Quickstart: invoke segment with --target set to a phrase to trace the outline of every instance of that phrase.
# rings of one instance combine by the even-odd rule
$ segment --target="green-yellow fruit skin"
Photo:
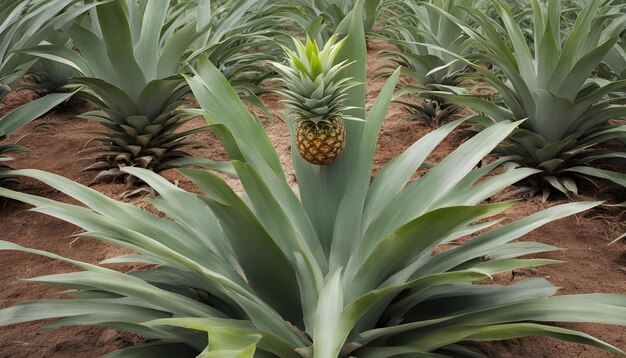
[[[328,165],[337,159],[341,154],[345,148],[346,136],[346,131],[343,120],[340,116],[336,116],[327,123],[321,124],[316,126],[307,121],[298,121],[295,132],[297,149],[302,158],[311,163],[317,165]]]

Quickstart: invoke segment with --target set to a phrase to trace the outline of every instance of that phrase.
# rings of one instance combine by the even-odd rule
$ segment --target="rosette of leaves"
[[[457,115],[463,107],[449,102],[435,95],[429,94],[421,90],[417,90],[417,93],[412,90],[408,90],[405,86],[405,91],[400,91],[399,95],[406,93],[416,93],[420,99],[418,102],[397,99],[393,101],[402,105],[408,113],[400,118],[407,120],[414,120],[421,121],[434,128],[437,128]],[[452,92],[460,95],[466,93],[463,89],[458,90],[450,89]]]
[[[176,110],[187,102],[184,98],[190,92],[181,74],[181,61],[191,61],[201,53],[213,54],[220,45],[228,46],[234,38],[241,39],[250,34],[245,17],[253,8],[254,1],[241,0],[225,8],[212,9],[210,1],[174,3],[164,6],[162,1],[115,0],[98,6],[91,16],[82,18],[65,31],[80,54],[61,46],[43,45],[28,49],[28,53],[68,65],[82,73],[71,82],[84,87],[79,95],[93,103],[103,111],[87,113],[83,117],[100,123],[109,130],[96,132],[104,146],[96,148],[95,162],[86,169],[100,171],[95,180],[106,178],[134,180],[118,169],[122,166],[135,166],[159,172],[177,166],[191,164],[211,165],[209,161],[189,157],[183,148],[195,143],[187,140],[188,136],[205,128],[176,131],[190,119]],[[228,59],[250,64],[251,60],[240,55],[245,45],[229,48]],[[230,78],[239,78],[244,71],[254,72],[254,68],[243,65]],[[254,104],[262,106],[258,100],[250,94]]]
[[[450,51],[461,56],[469,53],[471,41],[456,23],[422,2],[409,2],[397,1],[395,7],[387,7],[397,16],[389,16],[394,20],[383,29],[382,35],[398,48],[398,50],[380,52],[382,56],[392,61],[393,65],[382,66],[391,69],[398,65],[402,66],[402,74],[419,85],[405,85],[397,95],[416,94],[420,100],[420,104],[397,99],[409,113],[404,118],[410,120],[421,120],[436,128],[454,116],[462,107],[448,101],[444,98],[430,92],[435,91],[442,91],[460,95],[467,94],[466,90],[460,87],[468,71],[468,65],[447,52]],[[464,4],[470,6],[476,1],[442,0],[432,0],[427,3],[446,12],[467,20],[468,16],[458,5]],[[391,72],[385,72],[382,76],[389,76]],[[439,47],[447,50],[442,51]]]
[[[471,283],[516,268],[558,263],[552,260],[517,258],[557,249],[545,244],[513,241],[539,226],[592,207],[599,203],[575,203],[556,206],[504,226],[493,220],[481,221],[515,204],[510,202],[478,204],[508,185],[537,171],[523,168],[500,173],[480,180],[504,162],[502,160],[475,169],[475,165],[520,123],[497,123],[472,138],[414,182],[409,180],[427,156],[461,121],[452,122],[424,137],[386,165],[371,182],[376,139],[400,73],[393,73],[366,117],[364,86],[352,87],[348,94],[351,116],[367,120],[346,122],[349,139],[344,154],[331,166],[312,166],[294,152],[293,158],[300,196],[289,186],[278,155],[258,119],[249,113],[220,71],[205,59],[200,59],[195,75],[187,79],[212,130],[224,145],[246,193],[243,200],[221,177],[205,170],[185,169],[180,171],[198,185],[200,195],[182,190],[149,170],[128,167],[121,169],[140,178],[162,195],[149,202],[163,215],[155,215],[59,176],[34,170],[19,170],[14,174],[35,178],[75,198],[77,204],[69,204],[0,188],[0,195],[36,205],[35,210],[72,222],[86,231],[78,235],[130,248],[135,254],[109,259],[105,263],[137,262],[151,264],[151,268],[126,273],[0,240],[0,249],[24,251],[66,262],[84,270],[29,279],[66,288],[73,299],[30,301],[0,310],[0,325],[52,318],[49,328],[71,325],[99,325],[136,332],[147,339],[145,343],[112,353],[108,357],[312,357],[316,358],[420,356],[476,357],[457,343],[469,340],[497,340],[532,335],[545,335],[571,342],[584,343],[618,353],[624,352],[589,335],[543,322],[564,321],[626,325],[626,295],[601,294],[552,296],[558,289],[542,278],[527,279],[507,286]],[[338,28],[340,35],[350,35],[338,56],[340,60],[354,63],[346,69],[345,77],[364,82],[366,48],[359,7]],[[467,235],[473,237],[444,252],[436,248]]]
[[[6,96],[24,76],[36,60],[32,57],[20,52],[21,49],[36,45],[45,39],[58,28],[70,22],[75,16],[95,5],[91,4],[80,5],[78,0],[45,1],[39,0],[26,0],[24,1],[5,1],[0,4],[0,100]]]
[[[273,71],[267,64],[278,59],[283,55],[276,38],[282,34],[277,28],[284,19],[281,14],[285,6],[279,3],[265,0],[238,0],[227,2],[213,2],[204,0],[197,3],[193,2],[186,2],[184,13],[188,16],[197,16],[196,23],[196,31],[200,34],[192,43],[190,47],[191,53],[186,60],[193,64],[196,58],[201,54],[208,57],[215,66],[219,68],[240,96],[264,112],[266,116],[271,117],[268,111],[257,96],[265,91],[261,86],[261,82],[273,75]]]
[[[20,90],[29,90],[41,95],[45,95],[49,93],[60,92],[66,92],[70,90],[67,86],[72,78],[79,76],[80,74],[76,69],[63,63],[48,59],[40,58],[28,70],[27,75],[31,83],[26,84],[20,87]],[[73,50],[73,42],[59,31],[47,38],[44,44],[61,46]]]
[[[626,176],[618,172],[599,168],[598,164],[623,164],[626,153],[606,150],[602,147],[606,142],[626,137],[626,126],[610,121],[626,117],[626,109],[616,97],[606,98],[608,94],[626,88],[626,80],[609,80],[596,78],[592,74],[607,54],[616,44],[626,24],[625,14],[617,13],[607,14],[597,12],[601,1],[593,0],[587,2],[570,31],[564,37],[561,30],[561,1],[550,1],[547,5],[535,0],[531,1],[534,17],[534,49],[530,49],[508,6],[501,0],[494,2],[504,27],[474,9],[464,7],[473,20],[480,25],[481,30],[476,30],[464,21],[448,14],[440,13],[457,22],[485,53],[467,55],[468,60],[487,61],[499,69],[506,78],[501,78],[475,64],[470,65],[499,93],[505,106],[501,106],[483,99],[470,96],[456,96],[441,92],[437,94],[456,104],[470,107],[487,115],[484,125],[503,121],[527,119],[495,152],[504,156],[512,156],[514,162],[522,166],[539,169],[541,172],[525,180],[525,185],[535,192],[542,192],[545,197],[554,189],[566,194],[577,193],[576,178],[604,178],[626,186]]]
[[[176,166],[188,156],[183,149],[191,143],[185,138],[203,128],[175,132],[189,120],[175,110],[187,101],[183,98],[190,91],[180,73],[180,62],[197,33],[194,19],[180,23],[166,21],[170,8],[157,0],[144,2],[115,0],[97,6],[90,16],[84,16],[64,31],[79,52],[60,45],[46,44],[27,49],[28,53],[67,65],[78,71],[80,75],[73,78],[72,84],[82,86],[79,96],[95,104],[101,110],[80,115],[81,117],[100,123],[108,130],[94,132],[101,137],[95,139],[103,144],[94,149],[94,163],[85,170],[100,171],[95,180],[106,178],[130,180],[119,168],[123,166],[136,166],[158,172]]]
[[[24,76],[34,63],[36,59],[18,51],[23,48],[34,45],[50,37],[50,33],[72,21],[75,17],[97,5],[99,3],[81,4],[76,0],[62,0],[53,2],[31,0],[33,1],[5,1],[0,4],[0,100],[6,96]],[[13,143],[6,143],[7,137],[24,125],[36,119],[61,103],[67,101],[74,93],[66,93],[49,95],[18,107],[0,118],[0,170],[5,170],[9,168],[7,163],[12,160],[8,153],[30,151],[26,147]]]

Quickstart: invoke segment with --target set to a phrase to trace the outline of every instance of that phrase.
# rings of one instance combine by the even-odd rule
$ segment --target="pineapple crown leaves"
[[[331,68],[338,53],[347,38],[347,36],[337,43],[337,35],[333,35],[328,41],[322,50],[320,51],[316,42],[307,35],[305,46],[300,41],[295,38],[292,39],[296,49],[296,53],[288,48],[284,48],[291,61],[292,66],[301,73],[306,75],[313,81],[326,71],[325,69]]]
[[[353,62],[343,61],[335,65],[335,59],[346,38],[337,42],[337,35],[333,35],[327,42],[321,51],[316,42],[307,35],[305,44],[294,38],[295,52],[284,46],[288,65],[275,62],[271,64],[282,77],[279,81],[286,87],[276,91],[286,98],[280,102],[287,104],[289,113],[294,115],[299,120],[305,120],[316,124],[329,122],[331,118],[341,115],[341,111],[351,109],[343,104],[347,97],[347,90],[357,85],[351,78],[337,79],[339,73]]]

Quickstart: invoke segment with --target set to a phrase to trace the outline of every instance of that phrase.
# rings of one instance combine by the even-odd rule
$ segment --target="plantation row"
[[[557,287],[540,277],[505,285],[474,283],[516,269],[560,263],[553,260],[526,257],[559,249],[547,244],[516,240],[542,225],[604,204],[576,201],[581,181],[626,186],[626,5],[619,1],[385,0],[330,1],[204,0],[25,0],[0,2],[0,100],[12,91],[33,91],[41,96],[0,117],[0,196],[32,205],[35,210],[81,227],[80,237],[102,241],[134,251],[95,265],[0,240],[0,250],[23,251],[70,263],[83,271],[36,277],[29,280],[64,288],[71,299],[28,301],[0,310],[0,326],[52,318],[48,326],[95,325],[138,333],[145,342],[113,352],[108,357],[476,357],[462,341],[508,339],[539,334],[623,354],[623,350],[584,333],[555,326],[551,322],[588,322],[626,326],[626,294],[557,295]],[[5,138],[60,105],[76,98],[85,100],[98,110],[79,115],[100,125],[88,170],[97,172],[95,181],[123,181],[135,187],[150,186],[160,197],[150,200],[151,212],[117,200],[61,176],[34,169],[12,170],[10,152],[29,150]],[[434,129],[384,166],[371,181],[376,141],[392,100],[405,107],[408,119],[425,121]],[[289,127],[298,196],[289,185],[286,173],[256,113],[272,116],[259,96],[270,91],[281,95]],[[516,205],[514,201],[483,203],[511,185],[533,195],[564,196],[572,200],[515,221],[503,223],[493,217]],[[380,70],[387,82],[371,107],[365,103],[367,39],[382,38],[395,46],[380,54],[391,63]],[[211,130],[231,160],[218,161],[190,156],[191,135]],[[2,187],[3,180],[36,179],[76,200],[70,204]],[[426,163],[427,156],[454,130],[469,122],[475,134],[437,164]],[[158,174],[174,167],[198,187],[194,192],[183,190]],[[123,273],[105,266],[114,263],[138,263],[150,268]],[[244,190],[243,198],[228,185],[225,176],[237,178]],[[201,115],[208,125],[187,130],[185,124]],[[479,83],[489,88],[490,95],[476,93],[469,85]],[[414,173],[424,166],[430,169],[416,180]]]

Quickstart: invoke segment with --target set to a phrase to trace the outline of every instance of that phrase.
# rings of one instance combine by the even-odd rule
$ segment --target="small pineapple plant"
[[[407,104],[405,108],[412,108],[417,109],[414,114],[409,114],[406,118],[410,119],[421,120],[436,128],[443,124],[448,119],[457,113],[462,107],[456,105],[443,102],[443,104],[433,99],[425,99],[423,105]]]
[[[335,34],[327,42],[321,52],[316,42],[307,35],[306,44],[302,44],[298,39],[293,39],[296,51],[285,48],[289,66],[278,63],[273,64],[275,68],[282,76],[281,81],[286,88],[277,91],[287,98],[282,101],[288,106],[288,112],[295,120],[295,134],[296,144],[299,154],[308,162],[317,165],[326,165],[335,161],[341,154],[345,147],[346,141],[346,131],[343,120],[348,118],[341,112],[349,108],[344,103],[347,95],[346,91],[356,84],[349,78],[338,79],[338,74],[350,64],[346,60],[334,65],[334,61],[346,38],[338,41]]]
[[[398,65],[402,66],[402,74],[417,85],[404,85],[400,93],[414,95],[420,102],[396,100],[408,113],[403,119],[423,121],[432,127],[438,127],[445,122],[454,118],[463,107],[450,102],[445,98],[437,95],[438,92],[457,94],[468,94],[461,84],[469,75],[469,66],[464,62],[457,59],[453,54],[464,56],[472,51],[470,39],[455,22],[440,14],[437,9],[466,20],[470,17],[463,10],[462,6],[473,6],[479,3],[475,0],[431,0],[421,2],[393,1],[388,9],[390,21],[379,33],[398,49],[379,52],[381,57],[391,61],[380,68],[386,70],[380,76],[389,77]]]
[[[70,84],[72,78],[82,75],[77,69],[67,64],[43,57],[39,57],[35,63],[30,67],[27,73],[28,83],[19,86],[21,90],[32,91],[42,96],[50,93],[61,92],[71,92],[71,87],[66,85]],[[69,36],[60,31],[52,32],[48,38],[39,45],[54,46],[58,46],[58,48],[66,48],[71,50],[75,47],[74,43]],[[77,96],[71,99],[77,99]]]

